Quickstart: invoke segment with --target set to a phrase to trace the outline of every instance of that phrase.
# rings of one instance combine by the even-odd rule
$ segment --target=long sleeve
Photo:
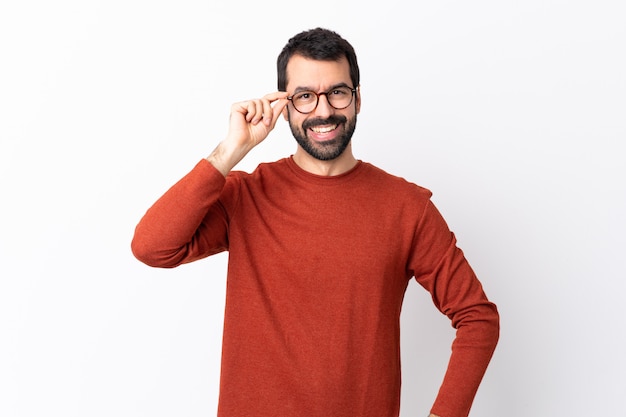
[[[430,292],[434,303],[438,309],[448,317],[456,331],[456,336],[452,346],[452,351],[446,374],[431,412],[442,417],[464,417],[468,415],[475,395],[495,349],[499,335],[499,316],[496,306],[487,299],[481,285],[460,249],[456,245],[456,239],[435,207],[430,202],[421,221],[417,237],[417,254],[413,260],[415,279]]]
[[[218,200],[227,180],[207,160],[202,160],[185,176],[168,190],[145,214],[138,224],[131,245],[132,251],[136,258],[148,265],[156,267],[174,267],[226,250],[228,245],[227,232],[228,228],[226,212]]]

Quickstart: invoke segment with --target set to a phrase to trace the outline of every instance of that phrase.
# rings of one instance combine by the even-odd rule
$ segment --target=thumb
[[[289,102],[286,98],[284,99],[279,99],[275,104],[272,109],[272,117],[269,126],[270,130],[274,128],[284,109]]]

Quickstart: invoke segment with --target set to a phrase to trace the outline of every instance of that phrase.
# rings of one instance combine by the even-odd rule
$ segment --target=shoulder
[[[385,191],[385,194],[389,193],[427,200],[431,198],[432,192],[428,189],[404,178],[390,173],[370,163],[362,162],[365,181],[367,181],[371,187],[376,190]]]
[[[284,181],[284,178],[288,177],[288,169],[285,160],[283,159],[273,162],[261,163],[251,172],[236,170],[231,171],[226,178],[225,192],[228,194],[238,194],[246,190],[249,192],[256,189],[255,193],[262,192],[267,192],[268,188],[274,188]],[[273,187],[268,187],[270,185]]]
[[[280,175],[287,169],[286,159],[281,159],[276,161],[261,163],[251,172],[239,170],[234,170],[229,173],[226,178],[228,182],[253,182],[266,177]]]

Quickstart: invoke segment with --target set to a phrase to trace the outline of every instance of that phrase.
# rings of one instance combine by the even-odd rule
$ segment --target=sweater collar
[[[350,170],[338,175],[326,176],[314,174],[306,171],[296,164],[292,156],[285,158],[287,166],[298,178],[310,183],[322,185],[338,185],[356,178],[363,170],[364,164],[361,160],[358,160],[355,166]]]

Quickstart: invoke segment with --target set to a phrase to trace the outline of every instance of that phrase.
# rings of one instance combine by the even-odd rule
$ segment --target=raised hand
[[[265,139],[273,129],[284,108],[288,102],[286,92],[275,92],[266,95],[262,98],[245,101],[233,104],[231,110],[228,135],[220,144],[206,159],[225,175],[253,148]]]

